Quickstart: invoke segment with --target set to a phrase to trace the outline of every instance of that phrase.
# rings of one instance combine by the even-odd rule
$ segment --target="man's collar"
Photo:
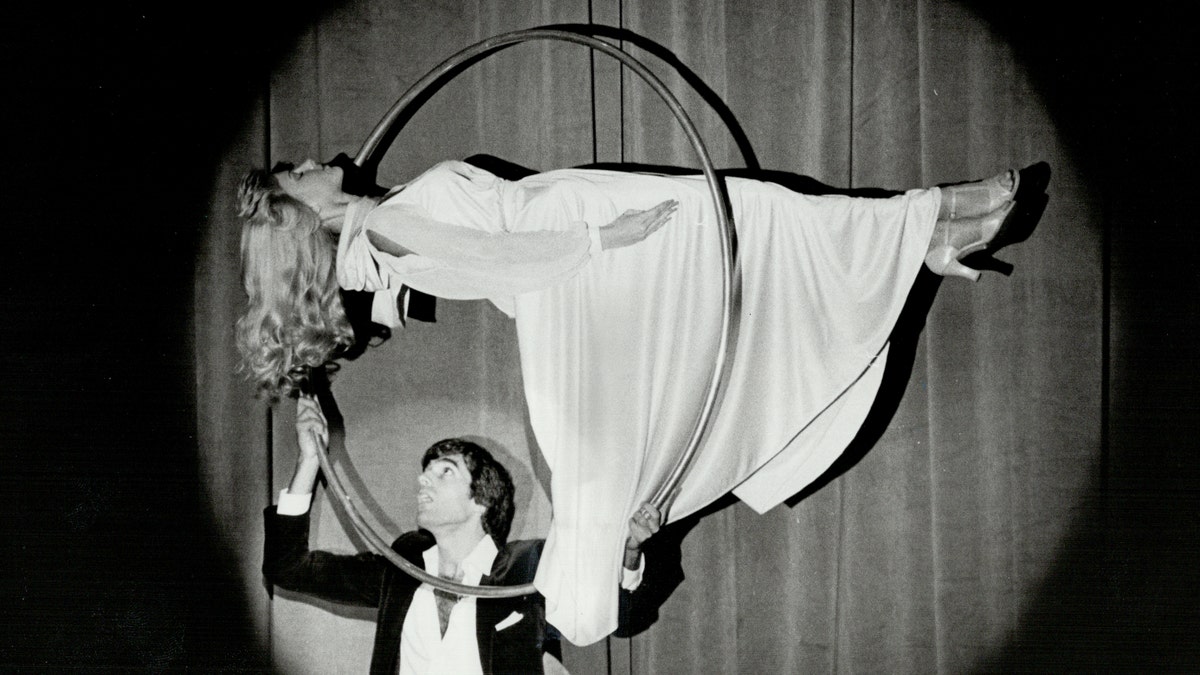
[[[461,583],[469,585],[479,585],[481,578],[490,574],[499,550],[490,535],[485,534],[462,562],[461,567],[463,574]],[[440,554],[436,544],[423,552],[426,573],[437,575],[440,563]]]

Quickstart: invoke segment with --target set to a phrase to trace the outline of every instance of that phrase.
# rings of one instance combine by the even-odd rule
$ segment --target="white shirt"
[[[400,651],[400,675],[481,675],[482,671],[476,636],[476,597],[462,597],[452,607],[445,636],[441,634],[435,596],[431,586],[423,583],[415,592],[403,624]],[[461,564],[463,584],[477,586],[483,575],[490,572],[498,551],[490,536],[484,536]],[[437,575],[441,556],[438,547],[434,546],[423,553],[426,572]]]

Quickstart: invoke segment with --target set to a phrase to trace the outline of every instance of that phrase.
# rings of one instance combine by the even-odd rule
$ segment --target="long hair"
[[[311,208],[282,191],[275,177],[267,171],[253,170],[244,177],[239,190],[239,214],[243,220],[241,247],[243,285],[248,298],[248,308],[236,325],[236,343],[242,358],[242,368],[269,398],[292,394],[306,379],[310,368],[324,367],[336,353],[354,343],[353,333],[340,299],[336,275],[336,241],[320,224],[319,217]]]

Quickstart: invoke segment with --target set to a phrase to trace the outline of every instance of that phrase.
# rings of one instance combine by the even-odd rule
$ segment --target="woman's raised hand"
[[[627,210],[611,223],[599,229],[602,249],[607,250],[629,246],[640,242],[667,223],[678,207],[678,201],[670,198],[647,210]]]

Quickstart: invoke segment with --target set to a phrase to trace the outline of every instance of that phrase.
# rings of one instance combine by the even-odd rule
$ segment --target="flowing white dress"
[[[554,170],[511,183],[461,161],[440,163],[381,202],[351,205],[339,242],[339,282],[348,289],[376,291],[376,320],[396,324],[395,298],[402,284],[450,300],[487,298],[516,320],[524,385],[533,431],[552,473],[553,520],[534,585],[546,596],[547,619],[575,644],[590,644],[615,630],[619,574],[628,519],[669,473],[691,432],[703,401],[720,335],[720,241],[704,177],[677,177],[590,170]],[[878,391],[891,331],[923,261],[939,209],[939,190],[916,190],[888,199],[801,195],[771,183],[732,178],[727,181],[736,228],[740,302],[736,307],[737,330],[719,408],[668,512],[671,521],[692,513],[730,491],[762,513],[805,487],[827,469],[857,432]],[[668,224],[638,245],[600,251],[597,229],[628,209],[646,209],[670,197],[679,200],[679,210]],[[378,251],[367,239],[371,229],[413,252],[400,258]]]

